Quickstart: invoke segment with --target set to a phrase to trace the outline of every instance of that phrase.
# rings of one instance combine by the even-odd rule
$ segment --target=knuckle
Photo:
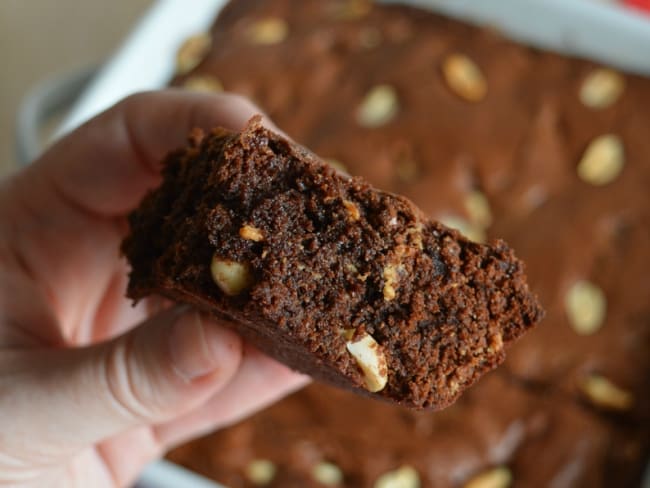
[[[152,399],[156,397],[151,395],[151,390],[141,366],[134,356],[131,337],[127,336],[108,349],[103,365],[103,374],[109,401],[123,415],[138,422],[145,421],[157,415]]]

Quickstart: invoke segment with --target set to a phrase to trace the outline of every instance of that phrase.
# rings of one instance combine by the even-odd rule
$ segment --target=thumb
[[[134,426],[165,421],[192,410],[225,386],[237,371],[241,360],[241,340],[233,332],[201,316],[196,312],[185,309],[168,311],[150,320],[126,334],[106,343],[84,348],[0,353],[0,393],[0,411],[13,420],[9,426],[3,426],[3,448],[11,447],[14,454],[36,454],[40,460],[56,459]],[[47,416],[43,415],[43,405],[47,405]],[[39,439],[38,446],[33,446],[32,439]],[[17,445],[5,446],[7,442]]]

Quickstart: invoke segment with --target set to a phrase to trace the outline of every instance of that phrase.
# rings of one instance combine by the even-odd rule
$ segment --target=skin
[[[131,96],[59,141],[35,163],[0,182],[0,486],[126,486],[134,481],[142,467],[172,446],[213,429],[231,424],[307,383],[307,379],[282,366],[245,343],[223,323],[217,323],[188,308],[171,307],[155,297],[134,306],[124,297],[128,268],[117,249],[127,230],[126,215],[159,180],[159,163],[169,151],[184,144],[191,128],[222,126],[239,131],[248,119],[261,111],[243,98],[231,95],[192,94],[171,90]]]

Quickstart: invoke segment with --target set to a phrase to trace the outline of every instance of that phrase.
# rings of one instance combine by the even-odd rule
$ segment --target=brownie
[[[381,476],[404,467],[416,469],[420,486],[451,487],[483,472],[486,466],[500,467],[506,463],[525,438],[540,430],[539,423],[527,409],[534,405],[535,397],[511,384],[498,371],[489,374],[468,391],[450,408],[433,413],[377,402],[322,385],[311,386],[252,418],[216,435],[209,436],[172,452],[170,459],[233,488],[256,486],[249,474],[251,463],[262,460],[272,460],[275,470],[266,487],[321,487],[329,484],[320,479],[318,471],[324,463],[338,467],[338,481],[332,486],[372,487]]]
[[[358,488],[372,488],[385,475],[409,466],[418,474],[407,484],[395,486],[448,488],[474,486],[562,487],[633,486],[640,476],[638,458],[643,439],[639,433],[611,428],[608,423],[551,393],[534,392],[521,388],[498,370],[484,378],[449,408],[439,412],[419,411],[377,402],[321,385],[311,386],[246,421],[172,451],[169,459],[233,488],[258,486],[252,467],[267,461],[273,470],[265,487],[303,487],[342,486]],[[323,466],[329,466],[329,478],[323,479]]]
[[[507,377],[510,393],[486,377],[444,412],[418,414],[424,419],[408,433],[412,444],[407,451],[395,431],[403,428],[376,403],[317,386],[273,406],[273,418],[318,405],[322,414],[310,424],[300,422],[293,441],[263,427],[272,422],[269,411],[182,448],[184,464],[218,480],[234,479],[258,456],[278,465],[278,476],[302,478],[285,455],[303,442],[320,446],[339,438],[352,447],[345,451],[343,486],[358,486],[349,480],[368,479],[436,452],[425,464],[416,464],[422,486],[447,486],[429,473],[446,473],[449,486],[463,486],[474,474],[505,466],[512,478],[497,470],[497,486],[637,487],[650,453],[650,302],[646,277],[650,264],[650,210],[647,187],[650,176],[650,110],[650,80],[639,75],[512,42],[490,28],[479,28],[419,9],[360,0],[250,0],[229,2],[207,35],[206,48],[192,70],[177,73],[171,84],[189,89],[224,89],[251,97],[294,139],[381,189],[407,196],[427,215],[458,227],[478,240],[502,237],[525,263],[528,280],[547,312],[545,322],[511,347],[499,375]],[[434,435],[423,426],[441,416],[453,415],[469,426],[479,410],[489,414],[482,423],[495,437],[483,437],[479,428],[453,428],[453,435]],[[240,431],[240,465],[234,466],[217,451]],[[544,428],[514,443],[515,448],[499,451],[499,446],[510,444],[532,413]],[[455,69],[474,65],[473,90],[449,83]],[[605,173],[591,172],[587,152],[606,147]],[[370,100],[379,107],[374,125],[358,115]],[[513,394],[532,400],[508,414]],[[343,429],[343,425],[366,425],[369,417],[377,429]],[[251,33],[266,29],[265,43]],[[475,402],[475,410],[464,409],[464,402]],[[207,465],[203,451],[213,453]],[[370,473],[363,467],[372,462],[375,466]],[[338,404],[348,413],[337,416]]]
[[[287,365],[323,381],[413,407],[439,409],[449,405],[478,378],[504,360],[506,347],[541,319],[543,311],[526,285],[522,264],[502,240],[488,245],[476,243],[424,215],[406,198],[375,189],[359,177],[345,176],[297,145],[263,127],[258,116],[240,134],[217,129],[209,134],[195,133],[191,145],[172,154],[164,165],[162,186],[149,194],[130,218],[131,233],[122,247],[132,267],[128,293],[134,300],[156,293],[230,319],[246,339]]]

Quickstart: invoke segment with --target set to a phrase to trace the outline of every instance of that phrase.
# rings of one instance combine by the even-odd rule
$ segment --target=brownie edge
[[[331,384],[417,408],[442,408],[453,402],[463,390],[505,359],[504,349],[540,320],[544,314],[535,296],[528,290],[522,264],[503,240],[481,245],[426,217],[406,198],[377,190],[360,178],[342,175],[303,148],[263,127],[256,116],[240,134],[217,128],[207,135],[195,131],[188,147],[170,153],[164,164],[162,185],[148,194],[129,218],[131,232],[121,247],[132,267],[127,295],[136,300],[156,293],[230,320],[243,337],[284,364]]]

